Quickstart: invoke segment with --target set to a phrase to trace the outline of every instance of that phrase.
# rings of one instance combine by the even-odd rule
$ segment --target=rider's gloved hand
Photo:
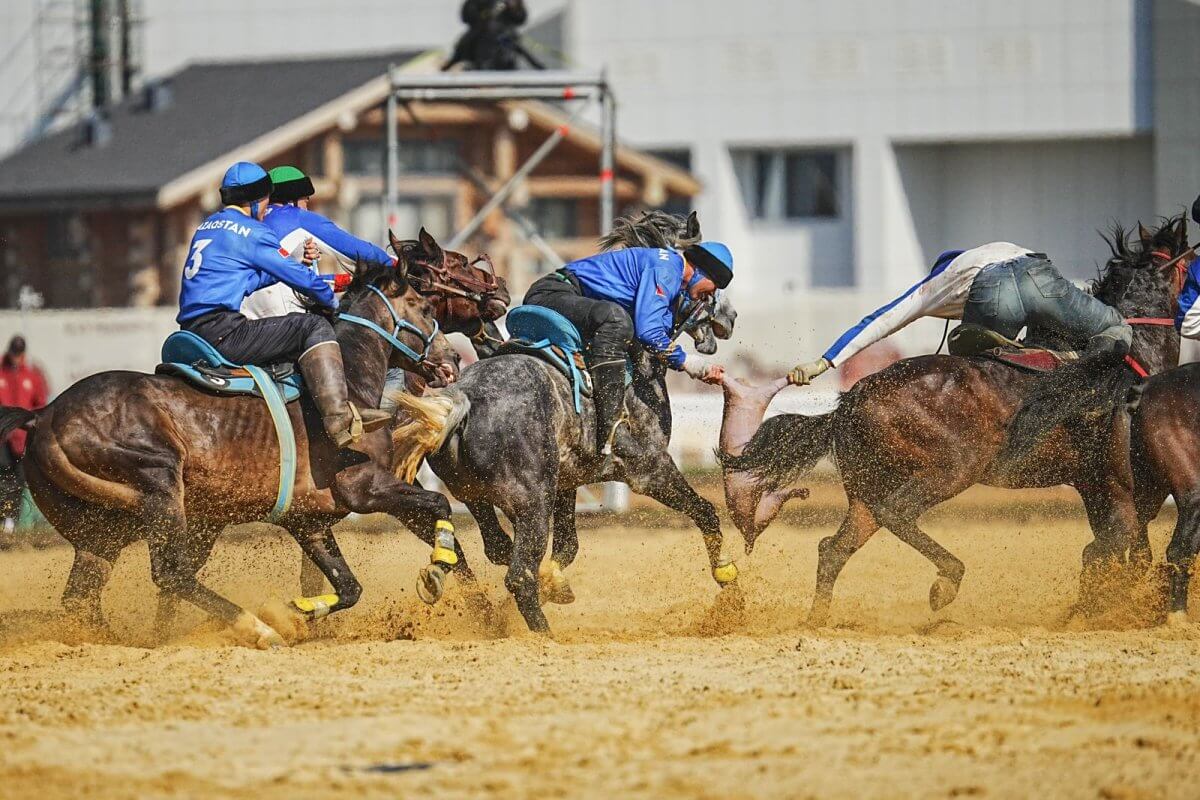
[[[711,384],[720,384],[724,379],[725,369],[723,365],[713,363],[701,356],[694,354],[689,354],[685,359],[683,366],[684,372],[693,378]]]
[[[306,266],[311,267],[318,262],[320,255],[320,250],[314,241],[311,237],[305,240],[302,258],[302,263]]]
[[[814,361],[800,364],[795,367],[788,375],[788,383],[794,385],[808,385],[812,380],[831,368],[832,366],[828,360],[822,357]]]

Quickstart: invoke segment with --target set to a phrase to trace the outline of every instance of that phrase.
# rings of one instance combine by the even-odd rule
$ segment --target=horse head
[[[477,348],[498,333],[492,323],[506,313],[511,297],[504,278],[498,276],[487,254],[482,254],[472,261],[460,252],[444,250],[423,227],[415,240],[400,240],[389,230],[389,240],[398,260],[398,266],[406,270],[410,284],[431,302],[436,318],[444,331],[463,333],[470,336]]]
[[[1189,246],[1186,216],[1163,218],[1157,228],[1148,228],[1139,222],[1136,233],[1115,224],[1104,238],[1113,253],[1090,288],[1094,296],[1117,309],[1125,319],[1131,320],[1134,332],[1131,355],[1152,374],[1177,366],[1179,355],[1179,336],[1173,324],[1178,308],[1178,297],[1194,254]]]
[[[432,305],[427,298],[416,290],[408,278],[406,266],[401,263],[395,268],[384,266],[357,269],[354,278],[343,294],[339,309],[339,318],[346,336],[338,335],[345,351],[360,351],[360,355],[375,351],[382,352],[386,368],[401,369],[414,373],[434,385],[445,385],[455,379],[458,373],[458,357],[442,334]]]

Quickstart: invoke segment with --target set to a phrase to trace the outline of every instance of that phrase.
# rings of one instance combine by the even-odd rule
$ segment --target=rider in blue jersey
[[[279,166],[268,172],[272,182],[270,201],[263,221],[278,237],[283,248],[293,260],[301,261],[305,242],[310,240],[321,250],[331,253],[345,269],[352,272],[358,263],[366,265],[394,265],[396,260],[375,244],[351,235],[327,218],[308,209],[309,201],[315,192],[311,179],[295,166]],[[304,311],[294,292],[285,284],[280,283],[255,292],[243,301],[240,311],[249,318],[256,319]],[[309,268],[316,273],[316,264]]]
[[[719,288],[726,288],[732,279],[733,259],[728,247],[718,242],[705,242],[687,248],[682,253],[666,248],[630,248],[606,252],[569,263],[561,269],[536,281],[526,294],[524,303],[543,306],[559,312],[574,324],[591,347],[589,370],[592,376],[597,420],[597,451],[605,456],[611,452],[616,426],[620,422],[625,392],[625,361],[629,345],[635,340],[646,350],[664,360],[669,367],[711,384],[723,380],[724,368],[694,354],[688,354],[671,339],[676,303],[684,293],[697,300],[711,296]]]
[[[257,364],[296,361],[320,412],[327,432],[340,447],[352,443],[362,434],[388,425],[392,416],[377,409],[358,409],[348,400],[341,353],[329,319],[317,314],[294,313],[267,319],[250,320],[238,311],[244,298],[252,292],[281,282],[332,311],[337,307],[330,285],[302,264],[290,260],[277,235],[262,222],[271,188],[270,176],[257,164],[238,162],[226,172],[220,190],[224,208],[208,217],[198,228],[192,239],[183,273],[178,320],[182,328],[203,337],[231,362]]]

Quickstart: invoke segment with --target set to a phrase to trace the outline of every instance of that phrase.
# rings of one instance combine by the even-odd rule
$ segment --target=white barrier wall
[[[176,310],[169,308],[122,308],[72,311],[0,311],[0,347],[4,347],[12,335],[19,333],[26,337],[29,358],[44,370],[53,396],[87,375],[108,370],[128,370],[152,372],[158,363],[161,345],[166,336],[179,328],[174,320]]]

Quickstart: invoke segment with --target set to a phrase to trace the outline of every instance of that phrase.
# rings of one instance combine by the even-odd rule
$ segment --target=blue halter
[[[337,319],[364,327],[378,334],[394,348],[417,364],[421,364],[427,361],[433,345],[434,338],[438,335],[440,328],[435,319],[432,333],[426,335],[417,327],[408,321],[401,319],[386,296],[378,287],[373,285],[366,287],[379,296],[390,313],[395,324],[393,331],[390,333],[371,320],[359,316],[342,313]],[[398,334],[403,330],[414,334],[424,342],[424,351],[420,354],[398,339]]]

